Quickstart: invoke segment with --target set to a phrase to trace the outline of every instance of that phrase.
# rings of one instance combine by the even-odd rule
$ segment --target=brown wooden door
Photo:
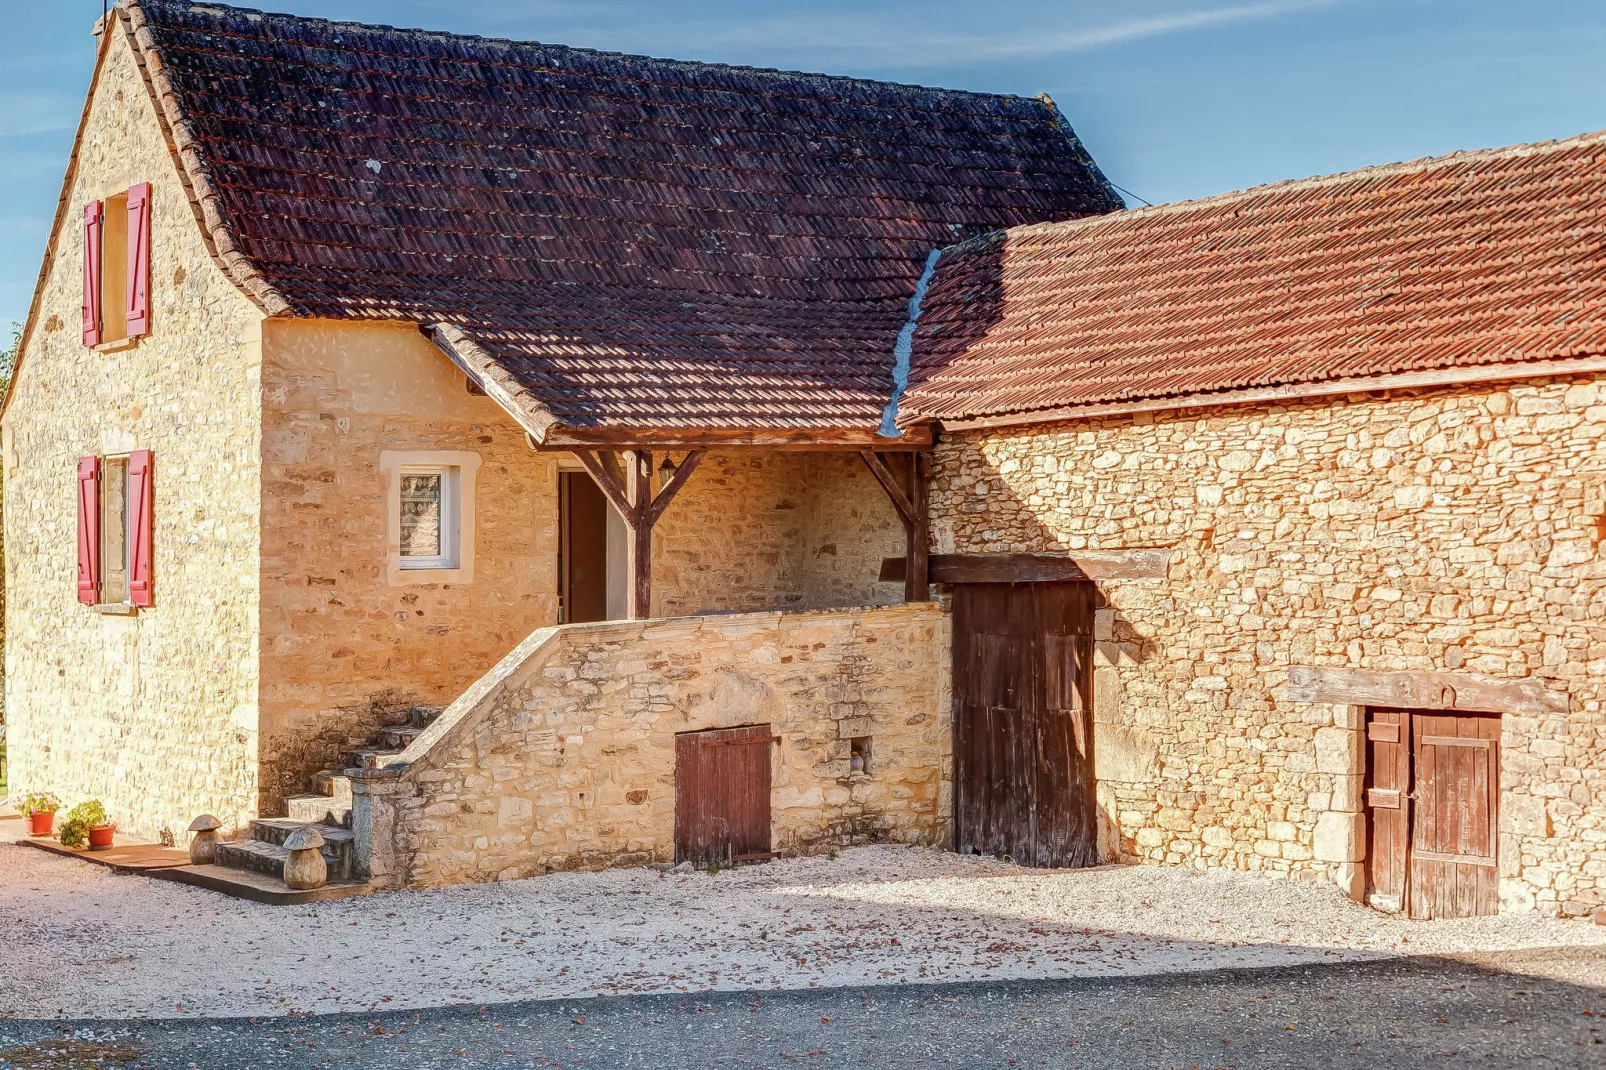
[[[956,584],[954,602],[954,734],[955,848],[960,852],[1009,856],[1021,864],[1046,867],[1086,866],[1097,863],[1096,809],[1092,771],[1090,689],[1093,611],[1096,595],[1091,583]]]
[[[771,850],[771,764],[772,730],[766,725],[680,734],[676,736],[676,769],[675,862],[689,862],[700,868],[715,864],[725,866],[768,858]]]
[[[1367,847],[1368,902],[1381,909],[1406,912],[1411,918],[1449,918],[1499,913],[1497,856],[1500,722],[1499,716],[1432,711],[1375,709],[1368,712]]]
[[[597,622],[607,618],[607,501],[587,472],[560,472],[560,568],[562,619],[564,623]]]
[[[1410,913],[1413,918],[1446,918],[1497,914],[1499,904],[1497,859],[1500,719],[1496,716],[1414,712],[1411,716],[1413,775],[1409,885]]]

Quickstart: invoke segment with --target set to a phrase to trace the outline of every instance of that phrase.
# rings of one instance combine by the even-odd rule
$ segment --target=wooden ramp
[[[108,867],[119,873],[140,873],[191,865],[187,851],[155,844],[116,842],[109,849],[92,851],[86,848],[77,849],[65,847],[57,840],[31,836],[20,839],[18,843],[63,856]]]

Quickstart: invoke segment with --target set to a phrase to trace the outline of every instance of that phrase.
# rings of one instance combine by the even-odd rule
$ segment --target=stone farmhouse
[[[338,23],[172,0],[122,0],[109,16],[3,420],[11,780],[21,789],[103,799],[126,833],[182,841],[192,817],[211,812],[237,836],[188,878],[276,896],[292,832],[318,830],[336,893],[518,878],[559,869],[670,862],[734,864],[870,841],[920,843],[1055,867],[1121,861],[1255,870],[1338,884],[1359,900],[1421,918],[1520,910],[1583,916],[1606,898],[1606,137],[1469,153],[1129,212],[1051,102]]]

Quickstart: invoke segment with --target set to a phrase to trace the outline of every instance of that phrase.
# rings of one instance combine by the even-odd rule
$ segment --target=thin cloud
[[[1027,41],[998,40],[969,47],[969,55],[979,59],[1007,59],[1036,58],[1096,49],[1143,39],[1240,22],[1266,19],[1331,6],[1337,0],[1278,0],[1274,2],[1258,3],[1130,20],[1095,29],[1037,36]]]
[[[0,137],[35,134],[71,129],[76,126],[82,107],[82,99],[65,93],[34,91],[0,93]]]
[[[585,8],[586,19],[566,18],[574,5],[560,0],[543,5],[543,19],[533,19],[524,5],[494,5],[475,12],[499,31],[520,38],[539,25],[539,39],[652,54],[743,62],[774,62],[781,54],[817,65],[889,65],[903,69],[1044,58],[1122,45],[1134,41],[1283,16],[1334,6],[1343,0],[1267,0],[1132,18],[1092,28],[1055,28],[1053,21],[1064,25],[1065,17],[1033,19],[1030,31],[924,33],[911,30],[909,19],[892,11],[816,12],[805,17],[788,13],[761,19],[675,19],[662,21],[633,4],[607,3],[603,10],[631,9],[632,18],[599,23],[597,6]]]

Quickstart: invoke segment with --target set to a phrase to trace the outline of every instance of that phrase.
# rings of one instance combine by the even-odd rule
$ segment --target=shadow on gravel
[[[1477,962],[1441,957],[1130,978],[825,989],[786,992],[592,998],[377,1014],[285,1018],[0,1024],[0,1067],[283,1068],[661,1067],[718,1070],[794,1067],[1286,1067],[1291,1068],[1598,1067],[1606,1064],[1606,950],[1555,949],[1484,956]],[[1556,977],[1592,978],[1582,985]]]

